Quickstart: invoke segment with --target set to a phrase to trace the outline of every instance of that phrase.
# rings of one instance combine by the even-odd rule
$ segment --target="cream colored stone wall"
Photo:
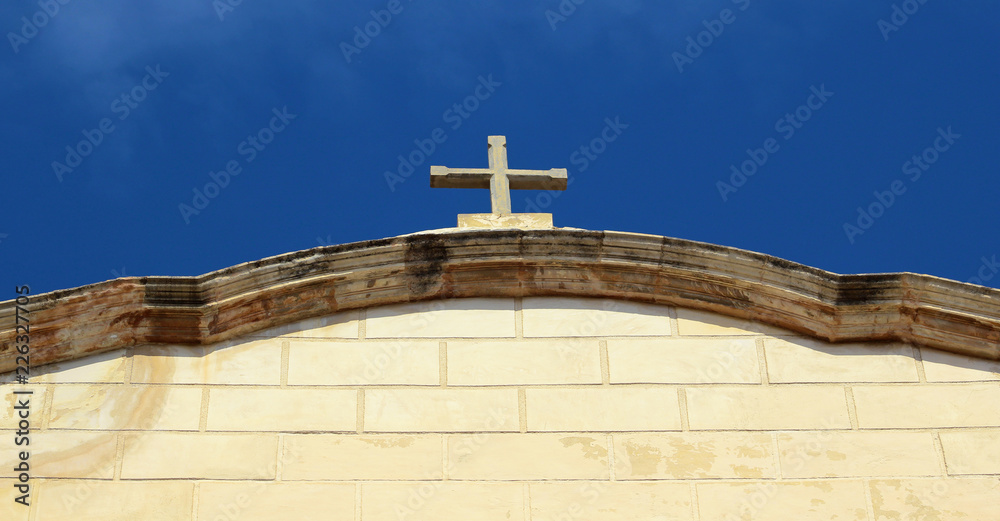
[[[617,301],[551,298],[446,300],[386,307],[315,319],[212,347],[149,346],[107,353],[47,368],[33,380],[32,498],[30,510],[13,502],[12,480],[4,477],[0,519],[17,521],[84,520],[272,521],[277,519],[370,521],[477,520],[519,521],[620,520],[750,521],[763,520],[1000,520],[1000,364],[899,344],[830,344],[704,312]],[[0,422],[0,466],[10,470],[15,464],[11,385],[4,384]]]

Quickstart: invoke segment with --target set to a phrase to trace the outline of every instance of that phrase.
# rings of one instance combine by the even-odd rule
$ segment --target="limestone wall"
[[[0,454],[2,497],[0,519],[17,521],[82,520],[487,520],[509,521],[578,520],[983,520],[1000,519],[1000,364],[902,344],[829,344],[703,312],[618,301],[532,297],[521,299],[460,299],[391,306],[313,319],[214,347],[148,346],[112,352],[49,367],[32,381],[31,507],[16,505],[10,473],[16,462],[11,375],[3,375]]]

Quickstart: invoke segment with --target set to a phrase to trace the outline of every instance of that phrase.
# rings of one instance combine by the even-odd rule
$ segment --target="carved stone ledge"
[[[130,277],[32,296],[31,362],[34,366],[140,344],[208,344],[308,318],[354,309],[442,298],[556,296],[601,297],[695,308],[769,324],[828,341],[902,341],[982,358],[1000,359],[1000,290],[918,274],[839,275],[745,250],[652,235],[567,229],[537,230],[460,230],[450,229],[300,251],[243,264],[196,277]],[[0,373],[15,368],[14,301],[0,302]]]

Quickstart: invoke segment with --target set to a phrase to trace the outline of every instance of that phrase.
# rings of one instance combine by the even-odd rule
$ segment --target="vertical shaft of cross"
[[[490,181],[492,212],[498,215],[508,215],[512,213],[511,205],[509,181],[507,174],[508,167],[506,149],[506,141],[504,136],[490,136],[488,140],[489,144],[489,168],[493,172]]]

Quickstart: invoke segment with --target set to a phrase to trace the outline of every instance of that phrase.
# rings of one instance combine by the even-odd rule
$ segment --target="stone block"
[[[531,521],[597,520],[610,521],[662,520],[677,521],[692,521],[691,495],[689,485],[681,483],[631,483],[589,481],[574,483],[530,483]]]
[[[309,481],[338,480],[419,480],[442,479],[443,445],[441,435],[353,435],[304,434],[285,436],[282,451],[282,479],[286,481],[304,480]]]
[[[469,338],[502,338],[515,336],[513,299],[463,298],[399,304],[374,308],[367,310],[366,329],[366,338],[415,338],[438,337]]]
[[[529,297],[522,300],[524,337],[656,336],[667,336],[671,335],[668,307],[620,300],[552,297]]]
[[[358,342],[316,342],[290,341],[289,353],[288,385],[440,385],[439,341],[433,340],[385,340]]]
[[[976,474],[987,474],[1000,475],[1000,429],[985,429],[981,430],[944,430],[939,434],[949,475]]]
[[[15,446],[13,441],[15,437],[13,432],[3,434],[5,439],[11,440],[9,448],[0,452],[0,467],[9,471],[20,463],[19,452],[29,452],[30,478],[67,478],[112,479],[116,458],[116,433],[104,431],[62,431],[45,430],[30,432],[27,437],[31,445]]]
[[[979,479],[909,479],[873,480],[869,484],[875,521],[922,520],[949,521],[996,520],[1000,501],[1000,481],[996,477]]]
[[[760,383],[761,379],[755,340],[747,338],[712,339],[688,338],[658,339],[609,339],[607,343],[610,380],[611,384],[622,383]]]
[[[126,429],[143,430],[198,430],[203,389],[193,387],[141,386],[112,385],[61,385],[54,388],[49,427],[55,429],[91,429],[114,430]]]
[[[357,391],[350,389],[296,389],[288,388],[266,389],[250,389],[235,387],[222,387],[210,389],[207,423],[207,431],[268,431],[287,432],[310,431],[344,431],[355,432],[357,428]]]
[[[20,492],[16,491],[14,487],[18,480],[7,478],[0,478],[0,486],[6,491],[4,500],[0,502],[0,519],[12,521],[29,521],[29,509],[31,504],[37,504],[39,482],[34,483],[34,488],[30,490],[28,497],[24,499],[30,506],[26,506],[14,500],[24,495]]]
[[[783,478],[859,477],[876,476],[939,476],[941,472],[932,432],[927,431],[919,432],[893,430],[889,431],[809,431],[778,433],[778,443]]]
[[[137,521],[192,521],[194,486],[193,482],[175,481],[124,482],[78,480],[46,480],[41,486],[36,501],[34,521]]]
[[[264,339],[260,340],[237,340],[203,347],[193,346],[146,346],[135,349],[133,357],[133,371],[131,381],[135,383],[218,384],[228,384],[279,385],[281,365],[281,339]]]
[[[684,308],[677,308],[678,334],[682,336],[717,336],[740,335],[758,335],[762,334],[777,335],[791,335],[789,331],[762,323],[706,311]]]
[[[606,435],[576,434],[493,434],[453,435],[448,436],[448,456],[449,480],[486,480],[490,481],[523,480],[610,479],[609,470],[607,439]]]
[[[725,483],[698,483],[697,493],[701,521],[831,521],[867,521],[866,501],[862,482],[858,480],[833,480],[828,481]]]
[[[848,413],[844,389],[838,386],[795,386],[746,387],[691,387],[686,390],[689,422],[691,430],[773,430],[850,429],[851,425]]]
[[[291,517],[298,521],[355,521],[355,484],[326,483],[206,482],[199,486],[198,519],[204,521],[224,520],[253,521],[272,521]]]
[[[126,434],[121,479],[205,479],[236,480],[275,479],[278,435],[243,434],[174,433]]]
[[[921,356],[927,382],[956,382],[995,381],[1000,380],[1000,361],[980,359],[928,348],[921,348]]]
[[[460,228],[517,229],[530,230],[541,229],[553,229],[553,217],[551,213],[529,213],[500,215],[492,214],[458,214],[457,227]]]
[[[917,365],[909,345],[899,343],[887,344],[832,344],[822,341],[798,338],[792,339],[766,338],[765,343],[765,355],[767,362],[768,376],[770,383],[851,382],[918,382]]]
[[[613,387],[604,386],[591,389],[535,388],[526,390],[527,431],[556,431],[563,432],[586,431],[615,431],[680,430],[681,426],[677,390],[672,387],[640,388],[636,387]]]
[[[124,348],[71,360],[43,366],[32,372],[38,373],[32,375],[30,381],[34,383],[124,383],[127,361]]]
[[[902,428],[992,427],[1000,425],[1000,385],[994,384],[930,384],[899,386],[857,386],[853,388],[859,427],[863,429]]]
[[[424,483],[362,483],[362,510],[361,519],[366,521],[447,521],[527,521],[524,516],[523,486],[518,483],[472,483],[450,482],[428,482]]]
[[[448,384],[460,386],[489,385],[576,384],[600,384],[602,380],[600,362],[599,344],[597,340],[581,340],[476,341],[450,341],[447,348],[448,372]]]
[[[16,430],[21,420],[20,414],[28,414],[29,427],[37,429],[44,424],[45,419],[43,406],[49,390],[45,386],[32,383],[27,385],[11,384],[3,386],[2,399],[2,405],[0,405],[0,429],[9,430]],[[30,390],[31,394],[14,395],[14,391],[26,392]],[[14,409],[25,405],[28,409]]]
[[[761,433],[698,432],[678,433],[638,433],[616,434],[612,435],[615,448],[616,478],[621,481],[628,480],[732,479],[776,478],[771,435]]]
[[[466,432],[489,431],[517,431],[519,427],[518,394],[516,389],[374,389],[365,391],[364,430],[370,432]]]

